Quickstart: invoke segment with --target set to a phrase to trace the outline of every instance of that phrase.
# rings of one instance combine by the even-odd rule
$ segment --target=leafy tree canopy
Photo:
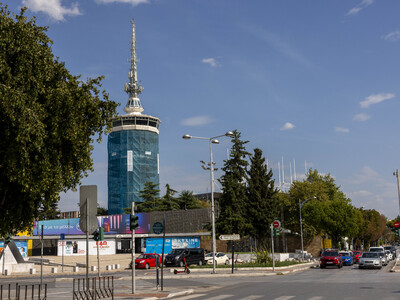
[[[39,207],[49,207],[58,201],[60,192],[76,188],[82,178],[94,169],[91,157],[93,147],[93,136],[98,135],[97,141],[101,141],[102,135],[110,129],[112,117],[116,116],[117,103],[111,101],[105,91],[100,91],[102,77],[81,81],[78,76],[71,75],[63,63],[53,56],[51,47],[52,42],[46,34],[47,28],[38,26],[34,18],[28,20],[24,15],[25,7],[19,15],[13,15],[0,3],[0,129],[0,203],[0,219],[8,221],[0,223],[0,234],[23,230],[31,226],[33,218],[38,217]]]

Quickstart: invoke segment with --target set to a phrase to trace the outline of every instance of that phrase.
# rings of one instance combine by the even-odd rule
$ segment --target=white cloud
[[[217,66],[217,62],[215,58],[204,58],[203,60],[202,58],[202,63],[204,63],[208,64],[213,67],[216,67]]]
[[[362,108],[366,108],[373,104],[377,104],[386,100],[387,100],[391,99],[395,97],[395,95],[391,93],[385,93],[387,94],[382,93],[380,94],[371,95],[365,98],[365,100],[361,101],[360,104]]]
[[[371,116],[364,113],[358,113],[360,114],[356,114],[353,118],[354,121],[358,121],[361,122],[369,120],[371,117]]]
[[[76,16],[82,14],[79,9],[77,3],[72,3],[70,8],[61,5],[61,0],[22,0],[22,4],[27,7],[34,12],[41,12],[46,14],[50,16],[53,20],[60,21],[64,21],[66,16]]]
[[[347,15],[354,15],[358,14],[361,10],[367,7],[372,4],[373,4],[374,0],[362,0],[358,5],[352,8],[348,11]]]
[[[383,38],[383,39],[394,42],[400,40],[400,30],[396,30],[396,31],[391,32],[381,37]]]
[[[287,122],[283,125],[284,126],[280,128],[281,131],[286,130],[291,130],[295,128],[295,125],[289,122]]]
[[[213,121],[211,117],[207,116],[198,116],[194,117],[188,118],[181,122],[181,125],[188,126],[200,126],[209,124]]]
[[[348,133],[350,130],[347,128],[339,127],[335,127],[335,131],[337,132]]]
[[[132,4],[130,5],[135,6],[144,3],[149,3],[149,0],[95,0],[96,3],[101,4],[118,3],[123,3]]]

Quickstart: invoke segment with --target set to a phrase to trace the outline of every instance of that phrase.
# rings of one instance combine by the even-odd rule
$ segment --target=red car
[[[355,262],[357,263],[359,262],[359,258],[360,258],[362,254],[361,251],[357,250],[353,250],[352,252],[354,253],[355,258]]]
[[[338,268],[342,268],[343,266],[343,262],[338,250],[336,249],[325,249],[325,250],[322,254],[320,260],[320,267],[321,269],[326,267],[327,266],[337,266]]]
[[[156,260],[157,258],[159,262],[159,266],[161,266],[162,260],[161,256],[159,254],[153,253],[145,253],[147,254],[142,254],[138,256],[135,260],[135,268],[141,268],[148,269],[151,267],[156,267]],[[132,268],[132,261],[129,266],[129,268]]]

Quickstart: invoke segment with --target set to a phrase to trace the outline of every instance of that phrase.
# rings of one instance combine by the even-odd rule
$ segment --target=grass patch
[[[240,264],[238,263],[233,266],[236,268],[243,268],[262,267],[272,267],[272,262],[270,263],[242,263]],[[297,261],[285,261],[281,262],[277,261],[275,263],[275,267],[282,267],[296,265],[301,263]],[[199,266],[197,265],[193,265],[189,267],[191,268],[213,268],[212,264],[208,264],[208,265]],[[232,268],[231,264],[227,265],[218,265],[215,267],[220,268]]]

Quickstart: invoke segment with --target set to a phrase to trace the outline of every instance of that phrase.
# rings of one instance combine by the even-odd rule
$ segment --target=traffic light
[[[95,241],[99,241],[100,239],[100,234],[99,230],[97,230],[93,232],[93,238]]]
[[[131,213],[130,218],[130,229],[131,231],[136,230],[139,226],[138,221],[139,217],[135,215],[132,215]]]
[[[10,234],[7,234],[4,239],[5,241],[5,245],[10,243],[12,240],[12,238]]]
[[[104,239],[104,229],[105,228],[101,227],[99,229],[99,238],[102,242]]]
[[[274,228],[273,231],[273,235],[274,237],[278,237],[279,236],[279,232],[277,228]]]

